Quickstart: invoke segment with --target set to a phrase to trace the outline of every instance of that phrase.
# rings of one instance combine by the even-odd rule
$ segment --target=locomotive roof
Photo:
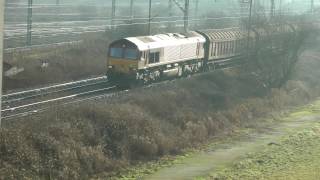
[[[171,33],[161,34],[150,36],[130,37],[125,39],[131,42],[137,46],[140,51],[145,51],[145,50],[161,48],[168,46],[177,46],[185,44],[189,44],[198,43],[198,42],[203,43],[206,41],[204,37],[198,33],[194,31],[191,31],[187,33]]]

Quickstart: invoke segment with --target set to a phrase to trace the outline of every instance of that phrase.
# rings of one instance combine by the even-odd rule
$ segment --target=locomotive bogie
[[[150,67],[143,70],[140,70],[137,74],[136,79],[137,81],[141,81],[146,84],[146,83],[155,82],[159,80],[162,80],[170,78],[179,77],[190,75],[201,71],[203,67],[203,60],[195,59],[197,60],[191,60],[186,62],[180,63],[175,63],[167,64],[159,66]]]

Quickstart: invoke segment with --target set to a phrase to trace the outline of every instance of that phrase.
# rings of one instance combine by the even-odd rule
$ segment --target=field
[[[39,45],[80,40],[82,39],[82,35],[87,33],[108,32],[117,38],[121,38],[120,34],[110,32],[112,23],[111,20],[111,12],[112,10],[111,1],[84,1],[80,0],[74,1],[67,0],[63,1],[34,1],[32,12],[32,45]],[[12,2],[12,1],[6,3],[5,20],[6,25],[5,30],[5,48],[9,48],[22,47],[26,46],[28,7],[27,2],[17,0]],[[193,2],[190,9],[190,24],[192,28],[209,26],[211,28],[221,24],[221,20],[207,19],[213,17],[219,17],[234,13],[240,13],[238,2],[234,0],[229,0],[226,2],[219,2],[213,3],[207,0],[199,2],[196,10],[196,6]],[[143,27],[142,33],[147,35],[148,11],[148,2],[143,0],[135,0],[133,6],[132,15],[130,7],[130,0],[116,1],[116,10],[114,24],[118,25],[116,31],[124,31],[132,28],[131,23],[136,23]],[[168,12],[168,5],[167,1],[155,0],[152,3],[152,21],[154,25],[152,28],[153,33],[159,32],[172,31],[178,32],[182,30],[183,22],[183,14],[178,7],[173,5]],[[223,22],[238,22],[239,18],[231,20],[224,19]],[[228,2],[230,8],[221,10]]]
[[[107,48],[109,41],[107,37],[102,34],[98,34],[98,35],[86,37],[84,43],[75,46],[59,47],[52,49],[37,50],[29,52],[16,52],[5,54],[4,61],[13,66],[20,68],[24,68],[24,71],[16,75],[9,77],[4,77],[4,89],[9,90],[29,88],[40,86],[43,86],[54,83],[68,82],[75,80],[84,79],[93,76],[104,75],[106,70]],[[48,63],[48,67],[42,67],[43,63]]]

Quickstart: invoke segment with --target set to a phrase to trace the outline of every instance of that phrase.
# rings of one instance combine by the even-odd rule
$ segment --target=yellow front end
[[[139,50],[135,44],[125,39],[121,39],[114,42],[110,44],[108,52],[108,58],[107,63],[108,67],[107,74],[109,80],[117,82],[125,82],[131,81],[136,79],[140,57],[140,53]]]
[[[110,80],[129,80],[134,79],[136,78],[136,74],[138,67],[138,61],[137,61],[130,59],[117,58],[109,57],[108,60],[108,69],[107,74]]]

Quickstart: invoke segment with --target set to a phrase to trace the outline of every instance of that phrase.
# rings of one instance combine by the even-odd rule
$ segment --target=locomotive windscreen
[[[125,49],[124,56],[125,59],[129,59],[136,60],[138,57],[138,51],[135,49]]]
[[[110,48],[110,56],[113,57],[118,58],[122,58],[123,56],[123,48]]]
[[[133,60],[137,60],[138,58],[138,50],[129,48],[110,48],[110,57],[119,58],[121,58]]]

